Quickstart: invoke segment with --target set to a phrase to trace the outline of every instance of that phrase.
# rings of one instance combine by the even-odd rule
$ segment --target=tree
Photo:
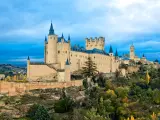
[[[147,70],[145,79],[147,83],[148,85],[150,81],[150,76]]]
[[[160,91],[157,89],[156,88],[153,92],[153,100],[156,104],[160,104]]]
[[[120,76],[120,71],[116,69],[115,74],[116,81]]]
[[[66,97],[64,98],[63,98],[58,101],[54,104],[54,109],[56,113],[63,113],[71,111],[73,108],[73,103],[74,103],[72,99],[70,97]]]
[[[157,115],[153,112],[151,116],[152,120],[156,120],[157,119]]]
[[[33,104],[35,105],[31,106],[27,113],[26,117],[30,118],[32,120],[50,120],[50,117],[47,111],[43,106],[38,104]]]
[[[50,120],[50,117],[47,111],[44,107],[40,105],[37,110],[34,117],[34,120]]]
[[[88,77],[92,77],[96,75],[98,73],[96,65],[92,60],[91,57],[88,57],[88,60],[83,64],[85,64],[83,68],[82,66],[81,74],[82,72],[83,76]]]
[[[110,120],[105,118],[104,117],[99,115],[100,114],[96,114],[97,110],[93,108],[87,112],[85,116],[84,115],[85,120]]]

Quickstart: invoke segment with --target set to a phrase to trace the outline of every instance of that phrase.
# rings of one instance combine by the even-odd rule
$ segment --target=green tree
[[[102,116],[101,116],[95,112],[97,112],[97,110],[93,108],[87,112],[85,116],[84,115],[85,120],[109,120],[111,119],[107,119]]]
[[[153,100],[156,104],[160,104],[160,91],[157,89],[156,88],[153,92]]]
[[[98,73],[96,65],[94,62],[95,61],[92,61],[91,57],[88,57],[88,60],[84,63],[84,67],[82,67],[81,72],[83,75],[83,76],[88,77],[92,77],[96,75]]]
[[[43,106],[38,104],[33,104],[35,105],[31,106],[27,113],[26,117],[30,118],[32,120],[50,120],[50,117],[47,111]]]
[[[66,98],[63,98],[58,101],[54,104],[54,109],[56,113],[63,113],[71,111],[73,108],[73,104],[74,104],[73,100],[69,97],[64,97]]]
[[[34,118],[34,120],[50,120],[50,117],[47,111],[43,106],[39,106],[37,110],[36,111]]]

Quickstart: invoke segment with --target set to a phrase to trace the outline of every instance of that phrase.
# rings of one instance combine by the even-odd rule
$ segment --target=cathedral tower
[[[133,45],[133,43],[130,48],[130,59],[133,60],[134,60],[135,56],[135,49]]]
[[[54,32],[53,26],[52,23],[51,24],[48,36],[48,41],[46,53],[47,55],[46,54],[47,59],[46,63],[48,64],[52,64],[57,63],[57,45],[58,37]]]

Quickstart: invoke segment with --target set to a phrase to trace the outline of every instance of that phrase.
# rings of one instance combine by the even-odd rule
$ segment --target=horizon
[[[133,43],[135,47],[136,56],[142,57],[144,53],[148,60],[153,61],[156,59],[160,60],[160,27],[159,23],[160,19],[158,9],[160,6],[160,1],[156,1],[142,0],[143,1],[133,0],[129,1],[125,0],[113,0],[109,1],[101,0],[95,0],[94,2],[90,0],[80,0],[74,1],[70,0],[62,1],[64,0],[55,1],[57,0],[37,1],[39,0],[32,1],[30,0],[21,2],[20,0],[16,1],[6,0],[0,6],[0,46],[1,44],[0,52],[1,54],[0,59],[0,64],[5,64],[22,65],[26,65],[28,55],[29,57],[30,55],[31,61],[43,61],[44,51],[44,41],[45,37],[48,33],[51,21],[52,21],[55,33],[61,36],[62,32],[66,39],[70,33],[71,39],[71,44],[74,45],[75,43],[81,46],[85,46],[85,37],[91,38],[98,37],[102,36],[105,37],[105,49],[108,53],[110,45],[112,45],[114,52],[117,48],[119,55],[130,53],[129,52],[129,46]],[[61,5],[61,8],[58,6]]]

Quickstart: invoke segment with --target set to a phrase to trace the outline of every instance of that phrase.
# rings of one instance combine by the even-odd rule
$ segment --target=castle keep
[[[71,39],[69,35],[67,40],[63,37],[63,33],[61,37],[55,34],[52,23],[51,23],[49,32],[48,37],[45,37],[44,48],[44,63],[33,63],[31,62],[29,57],[28,56],[27,65],[27,76],[28,80],[33,81],[49,80],[50,81],[58,80],[58,82],[66,82],[71,80],[71,74],[75,71],[77,71],[81,69],[84,65],[84,63],[87,59],[89,57],[96,63],[98,71],[103,73],[107,73],[114,72],[118,69],[119,69],[119,64],[123,61],[118,57],[118,53],[116,50],[115,56],[113,53],[112,46],[110,46],[110,49],[108,54],[104,49],[105,43],[105,39],[104,37],[94,38],[86,38],[86,44],[85,48],[78,45],[72,46],[71,48]],[[130,51],[130,59],[137,60],[137,59],[134,53],[134,46],[131,46]]]

